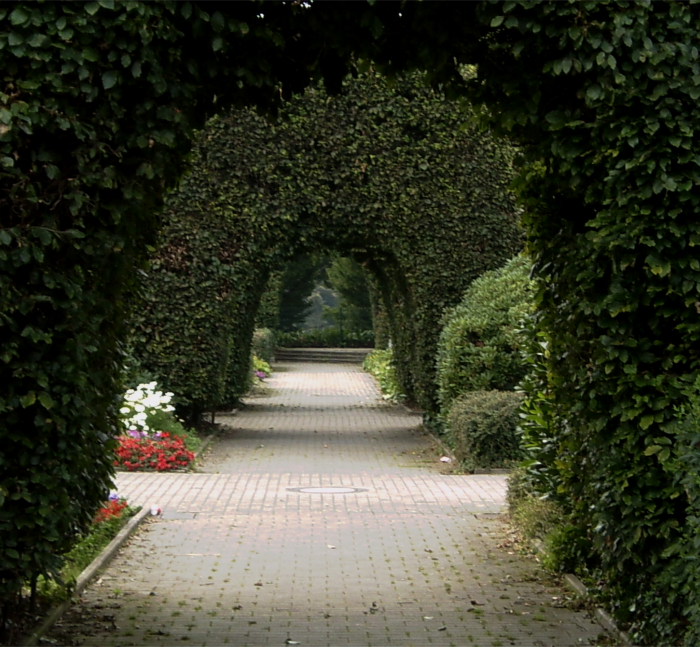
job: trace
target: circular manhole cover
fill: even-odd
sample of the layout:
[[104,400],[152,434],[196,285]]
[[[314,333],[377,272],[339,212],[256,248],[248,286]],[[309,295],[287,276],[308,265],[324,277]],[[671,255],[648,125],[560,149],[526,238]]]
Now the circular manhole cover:
[[348,487],[336,486],[338,487],[299,487],[287,488],[288,491],[313,494],[348,494],[368,491],[366,488]]

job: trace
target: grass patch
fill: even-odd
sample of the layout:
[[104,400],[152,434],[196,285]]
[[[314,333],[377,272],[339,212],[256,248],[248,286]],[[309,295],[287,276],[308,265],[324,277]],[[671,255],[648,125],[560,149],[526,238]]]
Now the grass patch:
[[90,530],[64,557],[64,563],[57,578],[45,578],[41,575],[37,581],[37,594],[47,602],[59,602],[70,598],[75,588],[76,582],[78,577],[114,538],[130,519],[139,511],[141,507],[133,507],[127,506],[121,510],[120,516],[112,516],[93,525]]

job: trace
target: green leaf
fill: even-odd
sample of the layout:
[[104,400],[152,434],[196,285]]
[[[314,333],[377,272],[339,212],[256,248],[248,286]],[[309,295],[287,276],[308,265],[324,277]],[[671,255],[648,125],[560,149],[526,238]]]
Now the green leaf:
[[99,54],[95,49],[88,47],[83,50],[82,53],[84,59],[93,62],[99,61]]
[[592,101],[599,99],[602,94],[602,90],[600,86],[596,84],[589,86],[586,92],[586,97]]
[[504,21],[505,17],[504,15],[498,15],[500,16],[495,16],[491,21],[490,26],[493,27],[497,27],[501,25]]
[[118,77],[117,73],[112,71],[108,71],[102,75],[102,83],[105,90],[112,88],[117,83]]
[[652,415],[648,415],[643,417],[642,417],[640,421],[640,427],[644,430],[648,429],[654,421],[654,416]]
[[216,36],[212,41],[212,49],[215,53],[216,52],[222,49],[224,43],[224,39],[220,36]]
[[22,25],[28,21],[30,16],[24,9],[21,5],[15,8],[10,15],[10,21],[12,25],[17,26]]
[[26,394],[20,398],[20,403],[23,408],[26,408],[33,405],[36,401],[36,395],[34,391],[31,391]]
[[663,449],[660,445],[650,445],[645,449],[644,454],[646,456],[650,456],[655,454],[659,452]]
[[55,404],[53,400],[50,395],[45,392],[41,392],[38,397],[39,401],[44,408],[48,410],[52,408]]
[[225,18],[221,13],[217,11],[211,17],[210,21],[213,28],[215,32],[220,33],[223,29],[225,25]]
[[91,15],[95,15],[101,6],[96,2],[89,2],[84,5],[84,7],[87,13]]

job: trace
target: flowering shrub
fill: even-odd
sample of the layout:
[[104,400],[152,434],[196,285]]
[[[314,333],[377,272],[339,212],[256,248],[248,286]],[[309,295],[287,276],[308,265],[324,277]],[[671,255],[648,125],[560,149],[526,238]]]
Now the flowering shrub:
[[272,371],[271,367],[267,361],[261,359],[254,354],[252,357],[252,367],[255,377],[261,380],[271,375]]
[[188,466],[194,458],[194,453],[186,448],[183,438],[176,436],[172,436],[167,432],[162,432],[158,435],[133,437],[124,435],[119,438],[119,445],[116,451],[117,458],[114,462],[115,466],[123,468],[129,471],[134,471],[140,469],[153,469],[157,471],[171,471]]
[[120,411],[124,434],[118,438],[119,445],[116,451],[115,466],[131,471],[142,469],[153,469],[157,471],[168,471],[186,467],[192,460],[200,444],[199,438],[189,432],[174,415],[174,408],[170,403],[174,394],[157,390],[157,382],[139,384],[136,388],[127,391]]
[[[170,403],[174,393],[166,393],[156,390],[158,384],[154,381],[149,383],[140,384],[136,389],[128,389],[124,397],[124,403],[120,410],[122,422],[128,432],[150,432],[154,422],[167,413],[171,418],[174,408]],[[132,437],[142,437],[143,434],[135,435],[131,433]]]
[[127,506],[127,502],[125,499],[121,499],[115,494],[110,494],[108,502],[101,508],[97,512],[93,520],[93,524],[98,524],[111,519],[121,517],[122,513]]

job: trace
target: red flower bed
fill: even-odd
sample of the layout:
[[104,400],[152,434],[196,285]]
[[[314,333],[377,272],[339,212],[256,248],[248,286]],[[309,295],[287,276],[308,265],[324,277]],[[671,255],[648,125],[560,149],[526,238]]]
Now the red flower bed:
[[141,469],[153,469],[157,471],[168,471],[186,467],[194,459],[194,453],[187,449],[182,438],[164,432],[158,437],[133,438],[126,436],[119,436],[119,446],[116,451],[117,457],[114,464],[129,471],[135,471]]
[[109,500],[107,504],[98,511],[93,521],[94,525],[112,518],[117,518],[121,516],[122,512],[127,506],[127,500]]

